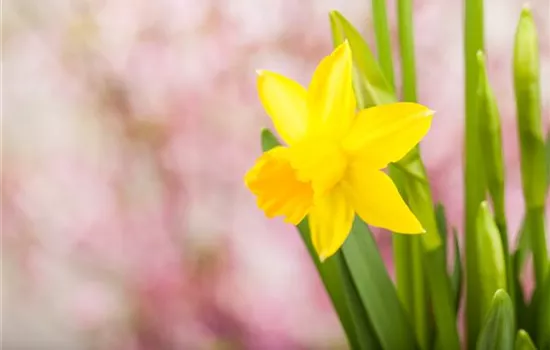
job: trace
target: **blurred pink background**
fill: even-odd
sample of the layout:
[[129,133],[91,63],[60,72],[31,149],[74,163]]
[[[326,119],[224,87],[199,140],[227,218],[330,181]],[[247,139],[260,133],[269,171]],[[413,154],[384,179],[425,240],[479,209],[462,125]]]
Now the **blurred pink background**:
[[[275,70],[306,84],[317,62],[331,51],[328,11],[338,9],[373,42],[369,1],[212,0],[206,1],[170,0],[52,0],[41,3],[30,0],[12,0],[3,3],[3,98],[2,177],[3,349],[346,349],[342,331],[296,230],[277,220],[267,220],[256,207],[253,196],[244,188],[242,176],[260,153],[258,135],[261,127],[271,125],[260,105],[255,92],[255,68]],[[445,203],[452,226],[462,227],[462,178],[461,157],[463,125],[462,1],[420,0],[415,2],[415,35],[420,101],[438,112],[431,131],[421,146],[436,199]],[[507,206],[512,232],[518,229],[523,212],[517,146],[511,66],[514,33],[522,1],[487,0],[486,5],[486,38],[490,75],[502,115],[507,167]],[[550,121],[550,6],[548,0],[532,0],[540,37],[544,122]],[[382,251],[391,267],[391,235],[377,232]],[[393,35],[396,42],[394,2],[388,2]]]

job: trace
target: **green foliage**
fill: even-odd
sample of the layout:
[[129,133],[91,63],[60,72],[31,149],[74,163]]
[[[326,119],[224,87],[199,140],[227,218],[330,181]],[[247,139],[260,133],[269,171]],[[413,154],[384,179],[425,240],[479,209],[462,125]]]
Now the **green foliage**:
[[[524,8],[519,20],[514,49],[514,84],[516,95],[523,187],[526,211],[516,250],[512,255],[508,250],[507,218],[504,209],[505,172],[502,151],[502,140],[498,102],[491,88],[483,53],[483,0],[465,0],[465,61],[466,65],[465,168],[464,253],[460,249],[457,231],[453,229],[452,240],[448,238],[448,226],[443,205],[434,206],[430,187],[419,149],[414,149],[402,160],[390,166],[390,173],[400,192],[427,232],[420,236],[394,235],[395,284],[391,279],[368,226],[356,217],[351,234],[338,253],[321,264],[312,246],[307,219],[300,223],[297,227],[323,282],[352,349],[536,349],[550,349],[550,270],[545,237],[544,206],[550,180],[550,140],[544,144],[541,118],[540,81],[536,28],[530,11]],[[377,58],[355,27],[337,11],[329,13],[334,46],[348,39],[354,58],[353,83],[359,109],[398,100],[394,87],[394,76],[385,0],[373,0]],[[416,101],[416,82],[411,0],[398,0],[398,27],[402,74],[403,100]],[[534,258],[536,288],[530,303],[525,300],[521,283],[524,263],[531,254]],[[459,338],[458,312],[463,288],[466,292],[465,336],[462,347]],[[269,130],[263,129],[261,137],[263,151],[279,146],[279,142]],[[451,267],[447,264],[451,250],[455,255]]]
[[515,41],[513,66],[514,70],[514,86],[516,94],[516,101],[518,132],[520,143],[521,159],[521,171],[524,197],[527,208],[526,224],[529,229],[530,238],[532,243],[535,273],[537,283],[542,283],[547,270],[548,256],[544,227],[544,209],[547,183],[546,174],[545,151],[542,127],[540,92],[540,76],[538,42],[536,27],[530,11],[526,6],[522,12],[517,28]]
[[517,332],[515,344],[514,350],[535,350],[536,348],[528,333],[525,330],[521,329]]
[[477,57],[477,53],[484,50],[484,7],[483,0],[464,0],[465,13],[464,24],[465,95],[465,113],[464,156],[464,222],[466,280],[466,336],[468,348],[474,348],[483,317],[477,296],[480,292],[481,278],[479,274],[479,263],[477,259],[477,244],[476,217],[480,203],[485,200],[486,186],[480,140],[480,117],[476,107],[479,77]]
[[477,341],[477,350],[512,350],[514,346],[515,323],[514,310],[511,299],[504,290],[497,290],[492,299],[492,302],[487,314],[482,328]]

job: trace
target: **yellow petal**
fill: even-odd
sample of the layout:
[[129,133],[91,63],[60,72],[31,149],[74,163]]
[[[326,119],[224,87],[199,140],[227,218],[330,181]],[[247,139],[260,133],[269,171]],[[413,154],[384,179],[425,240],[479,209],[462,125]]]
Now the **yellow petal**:
[[363,220],[370,225],[390,230],[399,233],[407,233],[412,234],[425,232],[421,224],[402,199],[396,187],[388,175],[379,170],[375,170],[367,166],[358,163],[354,163],[349,167],[347,176],[344,185],[349,199],[352,203],[354,209]]
[[304,87],[292,80],[274,72],[265,71],[259,70],[258,75],[257,84],[259,97],[267,113],[271,118],[278,133],[287,144],[291,144],[299,140],[304,136],[307,125],[307,93]]
[[403,102],[377,106],[360,111],[350,132],[344,141],[344,148],[349,152],[359,157],[366,162],[371,163],[372,167],[378,169],[386,167],[388,163],[397,161],[407,154],[426,134],[430,128],[433,111],[422,105],[414,103]]
[[321,261],[333,255],[343,244],[350,232],[354,217],[354,213],[351,204],[346,198],[345,194],[340,187],[337,186],[326,195],[316,201],[309,214],[309,223],[311,234],[312,243]]
[[277,147],[261,155],[253,167],[245,176],[245,184],[257,197],[257,201],[258,207],[262,209],[268,217],[283,216],[285,221],[296,225],[306,216],[313,202],[313,191],[310,183],[297,180],[295,169],[292,168],[288,159],[289,149],[284,147]]
[[349,129],[355,117],[356,103],[352,85],[352,57],[351,50],[347,41],[339,46],[328,56],[324,58],[318,66],[314,74],[308,90],[308,105],[310,125],[307,133],[315,133],[317,132],[328,133],[335,139],[341,138]]

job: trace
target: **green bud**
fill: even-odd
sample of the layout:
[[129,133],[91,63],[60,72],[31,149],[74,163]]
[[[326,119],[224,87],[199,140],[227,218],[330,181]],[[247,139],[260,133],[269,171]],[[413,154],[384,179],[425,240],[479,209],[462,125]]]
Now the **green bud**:
[[490,212],[487,202],[483,201],[480,205],[476,222],[476,228],[478,271],[480,277],[479,294],[477,297],[479,302],[481,322],[483,320],[488,311],[495,292],[500,289],[506,289],[506,274],[504,253],[502,244],[498,229]]
[[515,350],[536,350],[536,348],[532,340],[529,335],[525,330],[521,329],[517,332],[515,344]]
[[544,141],[543,137],[541,115],[540,83],[538,39],[535,25],[530,9],[526,7],[522,10],[516,33],[514,52],[514,81],[516,97],[518,129],[521,153],[521,166],[524,197],[528,208],[543,207],[545,199],[546,186]]
[[521,168],[523,189],[527,210],[526,223],[529,228],[532,241],[535,278],[537,284],[541,284],[544,280],[548,263],[548,256],[544,225],[544,211],[546,187],[546,178],[545,149],[542,130],[540,91],[539,57],[536,27],[529,7],[524,7],[518,24],[515,41],[514,56],[514,81],[516,97],[518,128],[521,156]]
[[494,294],[489,311],[485,319],[483,327],[479,335],[476,348],[478,350],[487,350],[491,349],[498,350],[512,350],[514,346],[515,318],[513,305],[511,300],[507,293],[503,290],[497,290]]
[[487,181],[487,185],[493,202],[493,207],[497,217],[504,217],[504,187],[505,183],[504,174],[505,172],[504,167],[500,118],[495,96],[490,86],[483,53],[480,50],[477,54],[479,77],[477,96],[477,103],[479,122],[479,132],[480,142],[483,148],[482,154],[484,169],[484,173]]
[[[479,77],[477,96],[477,102],[480,144],[482,147],[481,155],[486,184],[492,199],[493,207],[495,214],[495,221],[500,233],[503,249],[508,250],[508,244],[507,229],[505,207],[505,170],[503,156],[501,124],[496,98],[492,90],[490,85],[483,53],[478,50],[477,57]],[[505,254],[508,286],[507,290],[513,301],[515,297],[515,287],[513,278],[510,258],[508,254]]]

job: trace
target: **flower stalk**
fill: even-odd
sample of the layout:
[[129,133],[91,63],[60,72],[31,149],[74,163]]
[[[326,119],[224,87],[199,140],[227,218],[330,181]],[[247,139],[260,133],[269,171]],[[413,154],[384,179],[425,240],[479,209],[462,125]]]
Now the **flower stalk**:
[[521,160],[521,171],[524,197],[527,209],[526,219],[526,225],[530,235],[534,261],[535,277],[537,284],[543,284],[548,266],[548,254],[545,234],[544,211],[546,192],[546,170],[545,151],[542,124],[540,92],[540,76],[538,40],[535,24],[530,9],[526,6],[522,11],[518,25],[515,40],[513,65],[516,100],[518,132],[520,142]]

